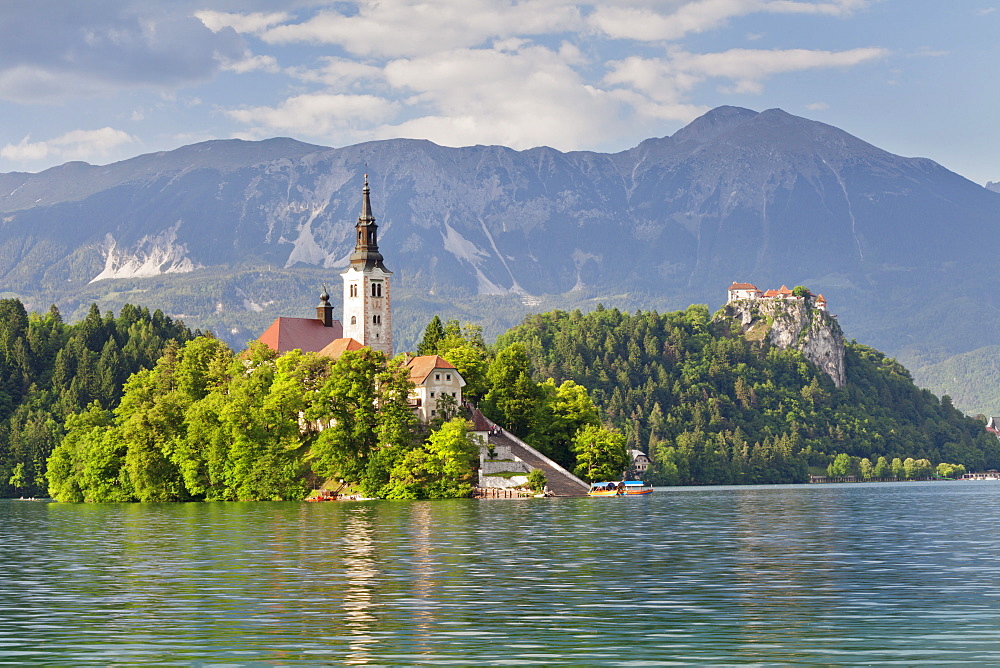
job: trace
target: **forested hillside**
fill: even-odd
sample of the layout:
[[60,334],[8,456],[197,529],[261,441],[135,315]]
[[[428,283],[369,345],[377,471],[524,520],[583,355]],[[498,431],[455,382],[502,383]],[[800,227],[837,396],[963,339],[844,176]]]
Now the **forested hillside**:
[[151,314],[147,309],[125,304],[117,318],[110,311],[102,315],[94,305],[85,319],[74,325],[65,324],[58,309],[53,307],[45,314],[29,313],[18,299],[1,299],[0,304],[0,496],[45,496],[47,487],[43,478],[46,460],[63,436],[65,418],[95,401],[106,409],[116,406],[121,397],[123,384],[135,372],[154,365],[169,341],[184,342],[194,334],[179,321],[173,321],[158,310]]
[[915,386],[907,370],[875,349],[851,341],[846,347],[847,384],[838,390],[826,374],[807,362],[799,352],[745,340],[731,321],[721,316],[713,320],[705,306],[692,306],[685,311],[662,314],[652,312],[627,313],[601,308],[591,313],[554,311],[530,317],[498,340],[498,347],[521,342],[527,351],[536,379],[572,380],[586,388],[607,418],[626,432],[630,445],[648,452],[653,457],[656,483],[705,484],[796,482],[807,479],[807,466],[827,466],[838,453],[873,462],[879,457],[924,459],[965,465],[969,470],[1000,466],[1000,441],[985,432],[982,423],[965,417],[946,397],[942,400]]

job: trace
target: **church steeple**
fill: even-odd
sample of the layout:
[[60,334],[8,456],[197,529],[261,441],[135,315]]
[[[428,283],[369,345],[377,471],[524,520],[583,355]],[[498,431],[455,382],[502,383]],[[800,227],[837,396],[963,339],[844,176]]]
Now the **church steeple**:
[[390,289],[391,272],[383,265],[383,255],[378,251],[377,228],[371,206],[367,173],[364,182],[361,213],[356,226],[356,246],[350,257],[350,264],[341,275],[344,281],[343,333],[345,337],[354,339],[363,345],[383,352],[392,358],[391,298]]
[[377,267],[382,270],[387,271],[383,264],[383,257],[378,249],[377,238],[377,226],[372,212],[370,200],[370,189],[368,183],[368,175],[365,173],[361,214],[356,225],[356,247],[350,258],[350,266],[361,271]]

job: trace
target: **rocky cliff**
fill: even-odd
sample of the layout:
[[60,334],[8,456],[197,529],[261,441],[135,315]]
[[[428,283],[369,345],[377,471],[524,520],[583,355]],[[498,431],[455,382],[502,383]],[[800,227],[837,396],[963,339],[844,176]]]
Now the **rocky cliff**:
[[815,307],[812,299],[795,300],[771,299],[744,299],[728,303],[723,310],[724,315],[739,323],[740,333],[750,340],[765,341],[781,349],[794,348],[802,352],[806,359],[829,375],[837,387],[842,387],[846,382],[844,337],[837,319],[825,311]]

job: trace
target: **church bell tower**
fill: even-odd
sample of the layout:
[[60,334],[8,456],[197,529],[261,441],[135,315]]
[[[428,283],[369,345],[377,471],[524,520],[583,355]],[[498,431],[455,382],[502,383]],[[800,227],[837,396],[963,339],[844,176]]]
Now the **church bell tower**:
[[393,356],[391,325],[390,271],[385,268],[377,242],[377,226],[371,210],[370,190],[366,173],[364,183],[361,213],[356,226],[356,247],[350,258],[350,266],[341,274],[344,280],[343,337],[355,339],[363,345],[383,352],[389,357]]

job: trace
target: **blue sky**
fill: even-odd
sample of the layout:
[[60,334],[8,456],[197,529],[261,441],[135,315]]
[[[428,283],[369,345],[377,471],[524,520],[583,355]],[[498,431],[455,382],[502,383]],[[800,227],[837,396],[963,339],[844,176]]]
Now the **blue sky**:
[[559,0],[366,0],[361,2],[304,0],[3,0],[0,17],[0,171],[37,171],[74,159],[100,164],[209,139],[286,136],[331,147],[390,137],[426,138],[444,145],[500,144],[520,149],[544,144],[562,150],[622,151],[648,137],[669,135],[712,107],[729,104],[759,110],[774,108],[835,125],[893,153],[930,158],[979,183],[1000,179],[1000,0],[604,0],[580,4]]

